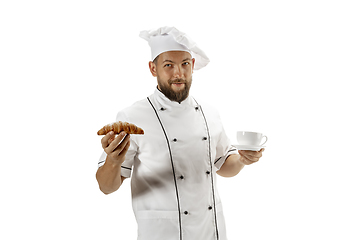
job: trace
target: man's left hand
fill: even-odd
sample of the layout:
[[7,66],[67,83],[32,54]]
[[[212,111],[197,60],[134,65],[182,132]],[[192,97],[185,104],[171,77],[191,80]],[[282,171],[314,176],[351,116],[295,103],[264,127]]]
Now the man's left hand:
[[240,155],[240,162],[246,165],[250,165],[251,164],[259,161],[259,160],[262,156],[262,151],[263,153],[265,149],[263,148],[259,151],[241,150],[238,151]]

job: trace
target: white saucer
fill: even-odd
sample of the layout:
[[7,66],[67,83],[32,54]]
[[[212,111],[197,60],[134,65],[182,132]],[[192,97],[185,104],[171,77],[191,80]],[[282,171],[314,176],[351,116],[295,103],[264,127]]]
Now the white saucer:
[[256,151],[260,151],[261,149],[266,147],[267,146],[262,146],[246,145],[231,145],[237,148],[239,150],[247,150]]

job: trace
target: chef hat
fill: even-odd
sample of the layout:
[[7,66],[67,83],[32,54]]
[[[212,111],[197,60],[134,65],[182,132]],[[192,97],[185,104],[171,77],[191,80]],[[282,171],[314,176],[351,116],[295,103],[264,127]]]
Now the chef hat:
[[141,31],[139,36],[144,39],[148,41],[149,45],[151,48],[151,56],[153,61],[159,54],[164,52],[171,51],[185,51],[190,53],[195,59],[195,63],[194,70],[198,70],[207,65],[210,61],[204,52],[197,46],[195,42],[190,39],[186,34],[180,31],[173,27],[162,27],[155,30],[147,30]]

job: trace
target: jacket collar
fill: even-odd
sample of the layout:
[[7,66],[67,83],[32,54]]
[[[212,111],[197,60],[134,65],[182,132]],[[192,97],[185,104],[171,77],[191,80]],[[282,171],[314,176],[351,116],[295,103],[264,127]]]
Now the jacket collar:
[[191,96],[188,96],[185,100],[180,103],[173,101],[172,101],[165,96],[158,88],[156,88],[154,94],[154,99],[156,102],[156,108],[161,111],[168,110],[184,109],[188,107],[194,107],[197,105],[196,103]]

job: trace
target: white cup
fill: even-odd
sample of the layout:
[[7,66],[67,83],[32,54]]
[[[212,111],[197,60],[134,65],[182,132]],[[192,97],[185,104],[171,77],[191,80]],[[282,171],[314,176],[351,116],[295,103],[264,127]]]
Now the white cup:
[[[261,133],[256,132],[238,131],[237,134],[237,140],[239,145],[259,146],[263,146],[267,141],[268,137],[266,136]],[[261,142],[263,138],[266,138],[265,140],[266,141],[261,144]]]

